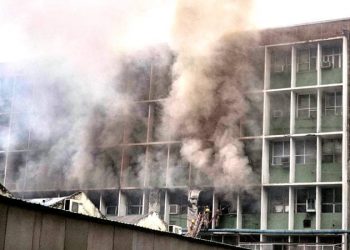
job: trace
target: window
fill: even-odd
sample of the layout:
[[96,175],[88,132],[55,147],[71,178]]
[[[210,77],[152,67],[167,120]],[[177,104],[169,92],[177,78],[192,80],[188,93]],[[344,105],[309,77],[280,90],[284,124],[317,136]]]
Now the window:
[[281,51],[272,53],[271,60],[271,71],[274,73],[281,73],[290,71],[291,65],[291,55],[289,51],[287,52],[279,52]]
[[286,188],[280,188],[276,189],[271,189],[269,193],[269,212],[272,213],[288,213],[289,211],[289,200],[288,189]]
[[317,52],[317,48],[313,48],[309,47],[311,48],[299,49],[297,52],[297,72],[303,72],[307,71],[316,70],[316,64]]
[[340,187],[338,188],[323,188],[322,191],[322,213],[341,213],[342,211],[342,192]]
[[317,115],[317,106],[316,95],[314,94],[301,94],[297,95],[297,117],[300,118],[308,118],[315,119]]
[[317,160],[315,159],[316,155],[316,141],[314,140],[299,140],[301,141],[296,141],[295,145],[296,155],[296,164],[304,164],[313,163]]
[[138,195],[134,194],[136,195],[130,196],[128,197],[128,201],[127,214],[129,215],[133,215],[142,214],[142,195]]
[[106,214],[109,215],[117,215],[118,213],[118,207],[116,206],[108,206],[106,209]]
[[316,209],[315,208],[315,200],[316,198],[315,189],[296,189],[296,200],[295,209],[297,213],[304,213],[308,211]]
[[325,139],[323,140],[322,141],[322,163],[341,163],[342,159],[341,160],[342,152],[342,144],[341,139]]
[[334,92],[330,93],[325,93],[324,98],[324,113],[327,117],[327,115],[332,115],[341,116],[342,114],[342,92]]
[[336,46],[338,47],[324,47],[322,51],[322,58],[321,67],[324,68],[341,68],[342,62],[342,55],[341,46]]
[[278,142],[273,142],[272,145],[272,165],[280,165],[289,164],[289,151],[290,153],[289,146],[289,141],[282,141]]

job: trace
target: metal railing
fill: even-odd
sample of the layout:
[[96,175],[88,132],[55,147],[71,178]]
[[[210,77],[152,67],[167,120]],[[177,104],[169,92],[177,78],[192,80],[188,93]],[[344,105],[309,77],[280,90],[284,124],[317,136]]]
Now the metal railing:
[[240,243],[239,246],[253,250],[341,250],[343,245],[344,244],[331,244],[313,243],[315,244],[307,243]]

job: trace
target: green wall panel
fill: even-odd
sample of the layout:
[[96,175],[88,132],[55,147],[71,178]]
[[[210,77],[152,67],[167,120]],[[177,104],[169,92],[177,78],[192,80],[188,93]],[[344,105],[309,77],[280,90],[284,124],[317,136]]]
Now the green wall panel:
[[291,73],[289,72],[284,72],[280,73],[271,73],[270,86],[271,89],[282,88],[288,88],[290,87],[291,79]]
[[321,213],[321,229],[341,229],[342,225],[342,213]]
[[268,229],[288,229],[288,213],[269,213],[267,219],[267,225]]
[[225,215],[221,215],[219,219],[219,226],[216,228],[236,228],[236,224],[237,218],[236,214],[223,214]]
[[322,132],[341,131],[342,129],[342,116],[328,115],[326,116],[322,116],[322,122],[321,129],[322,127]]
[[289,166],[270,166],[270,183],[288,183],[289,181]]
[[[294,218],[294,229],[315,229],[315,224],[316,218],[315,213],[295,213]],[[310,219],[311,221],[311,227],[307,228],[304,228],[303,221],[306,219]]]
[[296,164],[295,169],[295,182],[315,182],[316,180],[316,165],[314,164]]
[[270,125],[270,134],[274,135],[283,134],[289,134],[290,132],[290,127],[289,129],[290,121],[289,116],[287,117],[275,118],[271,118]]
[[310,119],[312,118],[304,119],[296,118],[295,121],[295,132],[298,133],[312,133],[316,132],[316,118]]
[[341,83],[342,81],[342,68],[338,68],[334,69],[323,69],[321,75],[322,73],[322,84],[328,84],[337,83]]
[[316,71],[310,71],[312,72],[306,71],[308,72],[300,72],[296,74],[296,86],[298,87],[303,86],[316,85],[317,83],[317,75]]
[[242,228],[251,229],[259,229],[260,227],[260,214],[242,214]]
[[336,181],[341,181],[342,179],[342,167],[341,163],[322,163],[321,168],[321,181],[325,182]]

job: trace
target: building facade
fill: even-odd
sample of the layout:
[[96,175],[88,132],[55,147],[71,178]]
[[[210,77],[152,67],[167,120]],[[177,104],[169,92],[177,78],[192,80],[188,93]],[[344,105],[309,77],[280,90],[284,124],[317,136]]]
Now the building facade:
[[[115,170],[115,183],[106,185],[64,188],[34,186],[35,178],[29,178],[17,185],[19,171],[25,172],[38,150],[31,132],[33,128],[24,125],[21,119],[25,114],[25,104],[21,95],[27,95],[26,86],[14,78],[4,77],[1,82],[1,97],[0,132],[2,143],[0,155],[0,180],[13,193],[24,198],[53,195],[64,195],[82,188],[102,213],[109,217],[143,214],[155,211],[169,224],[187,228],[189,191],[199,189],[198,206],[200,210],[208,205],[214,217],[216,211],[220,211],[219,220],[211,222],[209,230],[202,232],[199,237],[252,248],[264,246],[268,249],[305,249],[313,249],[317,246],[327,249],[347,249],[349,220],[348,147],[348,111],[349,107],[348,88],[349,69],[348,65],[350,20],[333,21],[260,31],[263,68],[260,87],[253,94],[257,109],[242,122],[240,138],[245,146],[246,155],[259,179],[252,192],[235,192],[214,190],[206,176],[180,157],[181,141],[159,134],[162,103],[168,95],[171,84],[171,62],[159,64],[155,61],[127,68],[124,81],[130,86],[137,83],[139,91],[134,95],[133,111],[134,117],[129,117],[123,124],[121,135],[113,145],[98,147],[94,157]],[[11,137],[16,137],[16,145],[11,145]]]

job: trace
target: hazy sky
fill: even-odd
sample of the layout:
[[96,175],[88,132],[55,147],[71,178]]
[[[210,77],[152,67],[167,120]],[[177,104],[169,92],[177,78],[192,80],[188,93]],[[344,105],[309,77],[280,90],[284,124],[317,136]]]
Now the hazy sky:
[[[254,15],[255,22],[259,28],[286,26],[297,24],[350,17],[350,0],[334,0],[330,1],[320,0],[292,0],[288,1],[280,0],[256,0]],[[142,47],[143,44],[152,44],[156,42],[166,42],[169,40],[171,23],[175,0],[134,0],[129,3],[135,2],[135,6],[145,5],[138,11],[134,11],[130,22],[125,21],[126,24],[122,34],[115,35],[116,39],[121,43],[117,46]],[[12,4],[17,10],[16,3],[19,5],[18,9],[31,8],[34,4],[40,5],[44,12],[50,13],[44,9],[49,5],[45,1],[33,0],[26,1],[25,7],[23,7],[23,1],[13,0],[0,0],[0,62],[5,61],[16,61],[25,58],[30,58],[40,53],[40,48],[33,49],[29,44],[33,43],[31,38],[22,29],[21,25],[15,22],[18,16],[9,15],[5,6]],[[51,8],[56,4],[64,4],[61,10],[69,12],[73,9],[82,12],[87,5],[85,1],[81,0],[68,1],[52,0]],[[89,2],[92,7],[96,3],[97,8],[102,6],[102,10],[109,5],[122,5],[126,2],[115,0],[90,0]],[[129,19],[126,13],[131,12],[133,8],[129,6],[118,15],[125,20]],[[57,12],[57,19],[62,19],[62,15]],[[96,18],[102,20],[106,17]],[[30,12],[25,17],[30,17]],[[84,20],[79,20],[84,25]],[[20,15],[16,11],[14,15]]]
[[255,19],[258,26],[263,28],[267,27],[286,26],[296,24],[320,21],[348,17],[350,18],[350,0],[333,0],[329,1],[325,0],[292,0],[288,1],[284,0],[256,0]]

